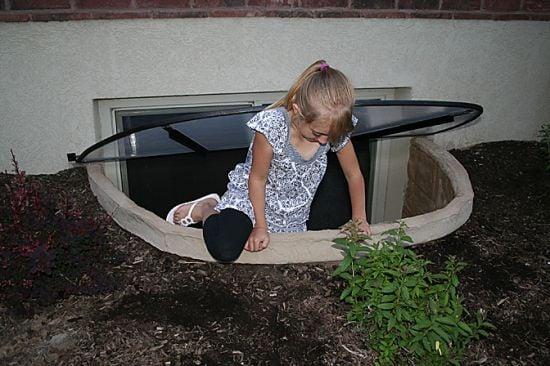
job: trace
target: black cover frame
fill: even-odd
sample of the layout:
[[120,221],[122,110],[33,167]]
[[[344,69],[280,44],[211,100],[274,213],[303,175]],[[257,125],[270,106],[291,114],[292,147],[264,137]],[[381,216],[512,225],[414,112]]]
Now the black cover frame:
[[[436,101],[386,100],[374,99],[372,100],[360,100],[355,103],[355,107],[370,106],[434,106],[464,108],[464,112],[457,114],[448,114],[441,116],[409,123],[405,120],[398,126],[384,128],[383,126],[361,134],[351,135],[356,138],[366,139],[385,138],[395,138],[432,135],[460,127],[474,120],[483,113],[483,108],[477,104],[462,102]],[[98,159],[86,162],[82,160],[93,151],[116,140],[140,131],[161,127],[166,130],[171,138],[186,147],[202,155],[207,154],[209,150],[197,142],[171,127],[172,124],[201,119],[248,113],[257,113],[263,110],[267,105],[253,107],[226,109],[218,111],[195,113],[184,116],[177,116],[165,118],[162,122],[127,130],[108,137],[86,149],[78,156],[73,153],[67,154],[68,160],[83,163],[103,161],[118,161],[141,158],[142,157],[118,157]],[[420,128],[430,127],[454,121],[454,118],[468,113],[472,115],[461,123],[435,132],[411,134],[396,134]]]

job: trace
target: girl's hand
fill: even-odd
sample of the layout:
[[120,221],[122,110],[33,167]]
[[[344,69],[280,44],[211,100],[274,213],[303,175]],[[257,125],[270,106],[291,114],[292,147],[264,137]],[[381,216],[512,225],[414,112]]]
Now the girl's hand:
[[372,232],[369,223],[365,220],[361,220],[361,222],[359,225],[359,229],[361,229],[364,233],[370,237],[372,234]]
[[254,227],[245,245],[244,249],[248,251],[254,252],[263,250],[267,247],[270,241],[270,237],[267,228]]

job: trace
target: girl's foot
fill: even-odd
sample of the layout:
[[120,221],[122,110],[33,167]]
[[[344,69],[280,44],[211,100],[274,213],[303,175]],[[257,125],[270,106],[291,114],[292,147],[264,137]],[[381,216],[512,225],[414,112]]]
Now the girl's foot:
[[[193,221],[198,222],[202,221],[204,214],[208,209],[212,209],[216,206],[218,202],[213,198],[207,198],[196,203],[191,213],[191,217]],[[175,211],[173,223],[179,224],[180,220],[184,218],[188,215],[190,209],[193,203],[189,203],[181,206]]]

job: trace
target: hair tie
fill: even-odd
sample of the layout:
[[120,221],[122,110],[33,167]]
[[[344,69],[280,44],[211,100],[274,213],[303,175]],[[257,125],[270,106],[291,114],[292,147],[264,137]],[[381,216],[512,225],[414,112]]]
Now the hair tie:
[[320,71],[324,71],[328,70],[329,66],[328,63],[324,62],[320,64]]

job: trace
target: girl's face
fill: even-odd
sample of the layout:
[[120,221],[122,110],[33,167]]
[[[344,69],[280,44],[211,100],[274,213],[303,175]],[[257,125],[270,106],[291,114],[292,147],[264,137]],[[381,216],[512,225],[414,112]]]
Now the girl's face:
[[330,129],[329,123],[321,120],[315,120],[310,123],[306,122],[299,108],[296,104],[292,104],[295,112],[294,117],[297,121],[294,125],[303,138],[310,142],[315,142],[324,145],[328,143],[328,136]]

